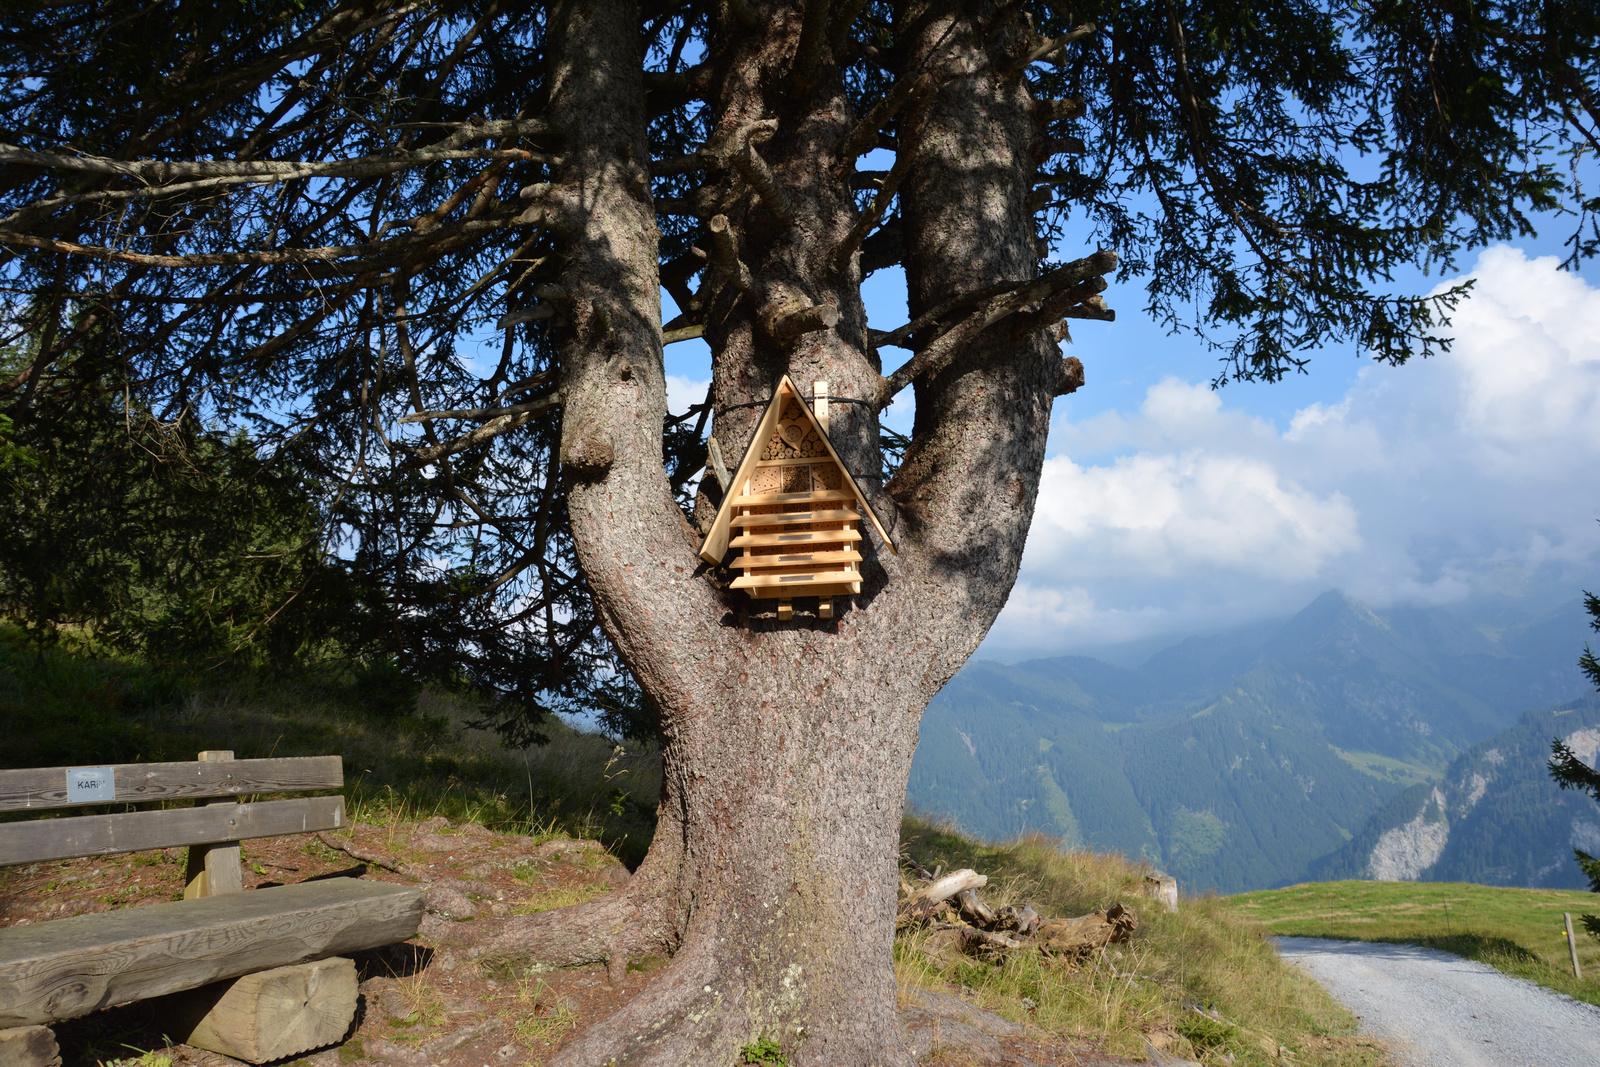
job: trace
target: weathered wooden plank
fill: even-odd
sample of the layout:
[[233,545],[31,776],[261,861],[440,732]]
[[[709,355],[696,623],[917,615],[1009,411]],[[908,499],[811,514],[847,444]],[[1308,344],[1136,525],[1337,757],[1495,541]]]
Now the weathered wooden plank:
[[39,1026],[28,1026],[16,1028],[0,1029],[0,1067],[60,1067],[62,1061],[54,1032],[47,1027]]
[[195,900],[165,903],[0,929],[0,1028],[42,1023],[75,1017],[101,1008],[194,988],[239,975],[382,946],[413,937],[422,913],[422,897],[416,888],[344,877]]
[[209,844],[340,828],[346,823],[342,795],[239,804],[215,804],[202,807],[37,820],[0,824],[0,865],[16,864],[200,844]]
[[[90,803],[143,803],[157,801],[335,789],[343,786],[342,759],[337,756],[214,761],[119,764],[93,768],[52,768],[0,770],[0,811],[57,809]],[[69,788],[69,777],[75,774],[76,784],[87,788]]]
[[168,995],[150,1004],[156,1018],[162,1019],[164,1032],[177,1041],[257,1065],[334,1044],[343,1039],[358,1006],[358,979],[355,964],[348,958],[337,957],[266,970],[192,990]]

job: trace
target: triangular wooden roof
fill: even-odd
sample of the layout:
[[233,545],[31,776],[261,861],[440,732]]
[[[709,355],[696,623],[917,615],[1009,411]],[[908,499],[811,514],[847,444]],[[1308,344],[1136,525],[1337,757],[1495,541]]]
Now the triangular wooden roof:
[[730,523],[733,509],[732,502],[738,494],[738,490],[756,469],[762,448],[778,430],[785,400],[795,400],[841,473],[844,481],[883,542],[893,553],[897,550],[856,481],[833,447],[826,432],[817,419],[808,398],[801,394],[790,377],[784,374],[730,482],[712,527],[705,539],[700,554],[708,563],[721,564],[727,553],[730,537]]

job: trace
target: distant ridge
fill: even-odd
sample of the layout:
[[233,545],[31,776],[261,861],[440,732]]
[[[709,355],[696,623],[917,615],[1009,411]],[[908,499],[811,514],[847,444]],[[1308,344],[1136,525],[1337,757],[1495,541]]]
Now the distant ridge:
[[1514,727],[1474,746],[1452,762],[1439,784],[1406,789],[1380,808],[1348,844],[1311,867],[1315,879],[1376,878],[1383,880],[1454,881],[1533,888],[1587,888],[1587,882],[1572,859],[1573,846],[1589,851],[1600,848],[1600,809],[1585,795],[1558,789],[1545,770],[1552,738],[1561,737],[1593,764],[1600,741],[1600,697],[1592,696],[1554,708],[1525,713]]
[[[951,818],[970,833],[996,838],[1037,831],[1151,860],[1194,888],[1233,892],[1303,881],[1344,849],[1390,801],[1415,807],[1456,757],[1516,723],[1521,712],[1578,698],[1588,688],[1574,664],[1588,631],[1578,599],[1530,618],[1504,603],[1376,611],[1338,592],[1328,592],[1288,620],[1172,643],[1131,669],[1076,655],[1008,665],[973,661],[929,706],[907,796],[914,808]],[[1429,787],[1401,803],[1397,795],[1419,785]]]

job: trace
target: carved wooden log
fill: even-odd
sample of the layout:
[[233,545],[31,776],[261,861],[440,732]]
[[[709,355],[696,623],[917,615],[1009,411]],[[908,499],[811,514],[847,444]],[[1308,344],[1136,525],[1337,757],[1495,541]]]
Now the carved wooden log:
[[1041,950],[1051,955],[1074,956],[1098,950],[1113,942],[1127,942],[1138,925],[1136,914],[1124,905],[1117,904],[1105,911],[1097,911],[1080,917],[1050,920],[1040,923],[1034,937]]
[[962,869],[943,876],[921,889],[901,906],[901,914],[912,921],[921,922],[931,917],[945,901],[963,891],[978,888],[987,884],[987,877],[979,874],[970,869]]
[[0,1029],[0,1067],[60,1067],[62,1061],[54,1032],[48,1027],[35,1025],[4,1029]]

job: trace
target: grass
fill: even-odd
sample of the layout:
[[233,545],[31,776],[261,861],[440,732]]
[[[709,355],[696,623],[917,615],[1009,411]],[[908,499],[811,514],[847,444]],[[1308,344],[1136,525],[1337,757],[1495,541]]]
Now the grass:
[[[361,822],[398,827],[440,815],[506,832],[598,839],[632,866],[649,845],[660,772],[656,755],[550,723],[550,744],[518,750],[502,748],[494,735],[470,726],[479,710],[468,701],[435,691],[388,706],[361,693],[361,679],[332,672],[285,677],[175,678],[130,662],[34,651],[0,626],[0,719],[10,726],[0,768],[192,758],[198,750],[230,748],[239,756],[342,754],[350,811]],[[988,846],[912,818],[905,825],[905,848],[926,866],[973,867],[991,876],[985,899],[996,905],[1027,901],[1046,916],[1077,915],[1122,899],[1137,907],[1142,924],[1135,940],[1080,966],[1049,962],[1031,953],[998,965],[932,952],[923,933],[896,939],[896,972],[904,985],[932,987],[969,986],[989,1007],[1019,1020],[1025,1015],[1052,1032],[1102,1041],[1110,1051],[1140,1056],[1149,1037],[1210,1063],[1265,1064],[1285,1045],[1307,1066],[1379,1067],[1383,1050],[1353,1035],[1355,1020],[1308,979],[1283,964],[1254,925],[1225,901],[1187,899],[1175,916],[1135,893],[1145,870],[1118,857],[1063,851],[1044,838]],[[568,1006],[558,1003],[516,1019],[516,1040],[529,1049],[555,1042],[578,1022]],[[428,1030],[439,1013],[435,994],[420,979],[398,986],[415,1007],[413,1025],[396,1030],[396,1038]],[[554,887],[520,912],[562,906],[598,887]],[[341,1063],[360,1057],[360,1049],[346,1046]],[[108,1036],[108,1052],[127,1052]]]
[[190,759],[203,749],[232,749],[239,758],[339,754],[344,758],[347,800],[353,819],[384,825],[443,817],[542,838],[563,836],[601,840],[629,866],[637,865],[650,841],[659,786],[659,761],[652,752],[573,729],[557,719],[547,724],[548,745],[505,749],[495,733],[470,726],[482,709],[469,699],[430,689],[397,704],[374,700],[370,687],[353,671],[302,672],[291,677],[249,674],[184,679],[131,661],[73,655],[61,649],[35,650],[15,630],[0,625],[0,720],[8,723],[7,744],[0,747],[0,768]]
[[1047,918],[1080,915],[1121,901],[1135,908],[1141,923],[1133,940],[1074,966],[1033,953],[1018,954],[998,965],[932,950],[935,936],[923,931],[900,935],[896,944],[896,971],[903,985],[937,988],[947,983],[970,988],[994,1010],[1020,1020],[1025,1013],[1049,1031],[1101,1040],[1112,1053],[1140,1056],[1147,1040],[1183,1035],[1173,1049],[1211,1063],[1265,1064],[1276,1062],[1279,1046],[1289,1049],[1301,1064],[1361,1067],[1386,1063],[1382,1049],[1354,1035],[1358,1021],[1310,979],[1278,958],[1258,928],[1215,898],[1185,899],[1174,914],[1138,892],[1147,869],[1116,855],[1063,851],[1050,839],[1035,837],[1000,845],[982,844],[917,818],[906,819],[901,833],[907,854],[929,869],[970,867],[990,877],[982,896],[991,906],[1028,903]]
[[[1223,898],[1218,903],[1235,915],[1257,921],[1270,933],[1424,945],[1473,959],[1589,1003],[1600,1005],[1600,943],[1577,924],[1577,914],[1600,911],[1600,898],[1589,892],[1498,887],[1461,883],[1345,881],[1302,885]],[[1573,978],[1562,913],[1573,912],[1583,980]]]

